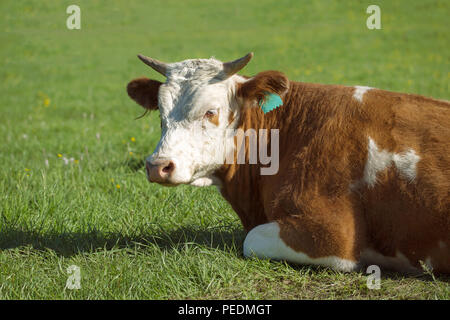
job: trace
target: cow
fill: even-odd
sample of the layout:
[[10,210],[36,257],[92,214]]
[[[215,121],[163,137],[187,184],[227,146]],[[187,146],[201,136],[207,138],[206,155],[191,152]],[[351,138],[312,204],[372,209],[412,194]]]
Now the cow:
[[[129,96],[147,111],[159,109],[161,124],[161,138],[154,151],[146,160],[147,180],[166,186],[185,184],[197,186],[216,185],[238,215],[246,232],[243,248],[244,256],[287,261],[294,264],[323,266],[344,272],[356,271],[371,264],[405,273],[420,273],[430,268],[435,273],[450,274],[450,102],[412,94],[399,93],[363,86],[328,85],[291,81],[280,71],[263,71],[251,77],[238,74],[254,56],[252,52],[239,59],[224,63],[216,59],[191,59],[174,63],[166,63],[141,55],[137,56],[146,64],[167,78],[164,83],[146,78],[137,78],[128,83],[127,90]],[[267,164],[230,161],[223,160],[229,158],[236,160],[238,136],[226,133],[230,130],[277,130],[277,140],[270,134],[265,134],[265,142],[269,145],[276,143],[279,155],[278,166],[273,174],[260,174]],[[267,113],[261,108],[271,94],[279,98],[283,104]],[[245,139],[242,149],[250,150]]]

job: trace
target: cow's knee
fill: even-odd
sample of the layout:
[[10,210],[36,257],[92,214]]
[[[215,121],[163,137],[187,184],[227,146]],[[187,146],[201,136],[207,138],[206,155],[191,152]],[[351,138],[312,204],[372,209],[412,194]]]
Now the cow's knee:
[[279,235],[280,228],[277,222],[271,222],[257,226],[250,231],[247,235],[244,241],[243,248],[244,256],[249,257],[255,256],[259,258],[279,259],[279,254],[278,250],[280,240]]
[[[265,259],[284,260],[297,264],[316,265],[324,266],[332,268],[336,270],[348,272],[357,269],[357,263],[351,260],[346,259],[331,255],[313,258],[304,252],[298,251],[287,245],[285,241],[280,236],[280,225],[276,222],[270,222],[256,227],[249,232],[246,237],[243,246],[244,256],[249,257],[256,257]],[[305,231],[298,230],[299,234],[300,233]]]

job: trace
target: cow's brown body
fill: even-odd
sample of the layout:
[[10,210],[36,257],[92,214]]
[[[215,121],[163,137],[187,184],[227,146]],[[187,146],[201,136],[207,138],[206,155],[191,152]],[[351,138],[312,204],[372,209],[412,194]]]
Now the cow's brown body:
[[[450,103],[416,95],[395,93],[371,88],[312,84],[289,81],[283,73],[276,71],[263,71],[250,78],[236,75],[254,56],[250,53],[239,59],[225,63],[212,59],[195,59],[169,64],[144,56],[138,56],[142,61],[168,78],[165,83],[145,78],[135,79],[126,87],[131,98],[148,110],[160,109],[162,132],[161,141],[146,162],[149,181],[169,185],[184,183],[200,186],[219,182],[222,194],[230,202],[248,233],[244,242],[244,255],[288,260],[295,263],[321,265],[344,271],[351,271],[366,263],[375,264],[403,271],[421,271],[420,261],[436,272],[450,273]],[[224,158],[229,156],[222,147],[233,144],[232,138],[215,134],[229,128],[246,130],[279,129],[279,153],[278,172],[272,175],[262,175],[261,164],[228,164],[217,167],[216,156]],[[266,114],[259,108],[269,94],[277,94],[283,100],[283,106]],[[192,133],[203,132],[202,139]]]
[[[361,102],[353,97],[355,87],[289,82],[289,88],[283,97],[284,106],[264,115],[261,110],[247,109],[241,114],[238,127],[244,129],[279,129],[280,164],[278,174],[266,177],[259,174],[259,165],[226,165],[215,174],[222,182],[221,192],[239,216],[246,230],[271,221],[277,221],[280,226],[280,236],[288,246],[313,258],[333,256],[356,262],[370,261],[375,256],[382,256],[388,266],[392,259],[391,267],[407,271],[404,266],[398,266],[399,255],[413,268],[420,268],[419,261],[426,261],[437,272],[450,273],[450,103],[416,95],[403,94],[374,89],[366,91]],[[403,178],[393,165],[378,173],[376,185],[369,186],[361,182],[367,161],[369,137],[375,141],[380,150],[401,154],[412,148],[420,158],[417,164],[415,180]]]

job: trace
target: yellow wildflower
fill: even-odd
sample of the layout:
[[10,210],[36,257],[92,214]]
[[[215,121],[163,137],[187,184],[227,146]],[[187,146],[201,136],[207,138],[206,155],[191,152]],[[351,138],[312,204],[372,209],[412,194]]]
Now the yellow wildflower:
[[116,186],[117,189],[120,189],[121,186],[118,184]]
[[57,155],[60,159],[62,156],[62,154],[57,154]]
[[134,142],[136,141],[135,137],[131,137],[131,141]]
[[45,98],[44,101],[44,106],[47,107],[48,107],[50,103],[50,99],[49,98]]

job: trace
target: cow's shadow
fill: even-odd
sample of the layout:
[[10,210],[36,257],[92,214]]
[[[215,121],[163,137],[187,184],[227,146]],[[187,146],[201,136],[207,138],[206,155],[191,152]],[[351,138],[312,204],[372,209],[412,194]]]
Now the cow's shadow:
[[[245,238],[245,233],[241,228],[224,226],[215,228],[201,228],[189,226],[170,231],[156,230],[134,236],[125,235],[119,232],[105,233],[95,230],[84,232],[65,232],[61,233],[53,232],[43,234],[35,231],[27,231],[9,228],[0,231],[0,250],[28,247],[38,251],[46,251],[50,249],[60,256],[69,257],[82,253],[100,250],[111,250],[115,248],[131,248],[136,246],[144,248],[150,245],[155,245],[162,250],[177,250],[182,248],[187,244],[203,246],[233,253],[243,258],[242,245]],[[425,281],[434,281],[433,276],[426,274],[402,274],[387,270],[382,273],[381,278],[388,279],[416,278]],[[302,270],[310,269],[320,271],[324,267],[310,266],[304,266],[283,262],[295,269]],[[450,282],[450,276],[441,275],[434,277],[440,280]],[[366,273],[361,268],[360,273]]]
[[245,233],[241,228],[221,226],[223,227],[211,228],[183,227],[177,229],[168,231],[162,230],[155,230],[147,232],[139,232],[138,235],[128,235],[118,232],[105,233],[95,229],[85,232],[53,232],[41,233],[37,232],[11,228],[7,228],[0,231],[0,250],[12,249],[23,247],[30,247],[37,251],[50,249],[60,256],[69,257],[80,253],[89,252],[94,252],[97,250],[110,250],[114,248],[128,248],[138,246],[145,247],[149,245],[155,245],[164,250],[176,250],[184,247],[187,243],[227,251],[231,249],[236,249],[238,254],[242,254],[242,244],[245,237]]

